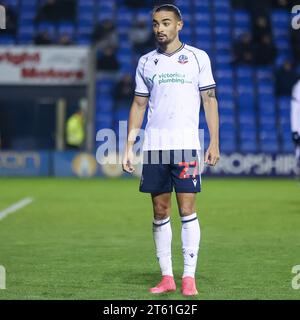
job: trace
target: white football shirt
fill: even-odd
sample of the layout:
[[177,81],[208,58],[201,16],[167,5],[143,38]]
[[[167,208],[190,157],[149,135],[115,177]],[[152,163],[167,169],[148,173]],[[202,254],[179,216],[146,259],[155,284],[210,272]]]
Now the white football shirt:
[[139,60],[136,72],[136,82],[135,95],[149,97],[148,117],[145,132],[144,143],[143,150],[149,150],[195,149],[200,150],[200,144],[198,131],[200,104],[201,100],[199,91],[216,87],[212,73],[210,60],[206,52],[197,48],[184,44],[175,51],[170,54],[163,52],[158,49],[152,51],[142,56]]
[[294,132],[298,132],[299,135],[300,133],[300,79],[294,86],[292,90],[291,112],[291,131]]

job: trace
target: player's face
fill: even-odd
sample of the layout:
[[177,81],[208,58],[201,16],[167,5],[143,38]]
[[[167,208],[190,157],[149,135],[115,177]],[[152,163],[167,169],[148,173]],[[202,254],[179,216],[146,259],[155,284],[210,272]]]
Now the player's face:
[[170,43],[176,38],[178,37],[178,33],[180,29],[181,30],[183,25],[182,21],[178,20],[174,13],[173,12],[165,11],[159,11],[161,12],[156,12],[153,16],[153,31],[155,35],[156,39],[158,43],[163,45]]

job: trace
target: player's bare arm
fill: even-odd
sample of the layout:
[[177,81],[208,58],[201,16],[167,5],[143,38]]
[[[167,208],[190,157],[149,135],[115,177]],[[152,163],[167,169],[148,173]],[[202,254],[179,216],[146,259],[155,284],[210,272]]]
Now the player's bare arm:
[[218,109],[218,105],[215,92],[215,89],[208,89],[210,90],[205,90],[201,92],[202,101],[204,106],[205,114],[210,136],[210,143],[208,148],[205,154],[205,163],[213,166],[217,163],[220,158],[219,145],[219,122]]
[[129,117],[128,130],[128,135],[127,142],[125,148],[122,164],[123,169],[125,172],[132,173],[134,170],[132,163],[133,163],[133,146],[137,136],[139,130],[140,130],[148,102],[148,97],[139,96],[135,95],[133,102],[131,106]]

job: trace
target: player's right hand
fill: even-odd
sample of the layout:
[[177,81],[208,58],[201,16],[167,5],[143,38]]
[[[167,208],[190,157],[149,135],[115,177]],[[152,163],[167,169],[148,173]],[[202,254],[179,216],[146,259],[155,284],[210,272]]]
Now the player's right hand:
[[132,173],[136,170],[133,167],[133,159],[134,157],[132,149],[127,149],[126,147],[126,150],[125,150],[122,162],[122,166],[123,170],[124,171],[128,173]]

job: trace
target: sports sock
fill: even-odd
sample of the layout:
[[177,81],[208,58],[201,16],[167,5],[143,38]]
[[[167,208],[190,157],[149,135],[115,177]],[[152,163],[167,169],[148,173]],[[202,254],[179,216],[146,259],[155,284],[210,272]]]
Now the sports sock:
[[182,240],[182,249],[184,260],[184,268],[183,277],[188,276],[195,277],[195,273],[197,264],[198,253],[200,242],[200,238],[201,236],[199,223],[196,212],[191,215],[182,217],[181,216],[182,226],[181,238]]
[[162,275],[166,275],[173,276],[172,263],[171,251],[172,233],[170,221],[170,217],[160,220],[154,219],[153,224],[153,234],[156,250],[156,254],[160,267]]

